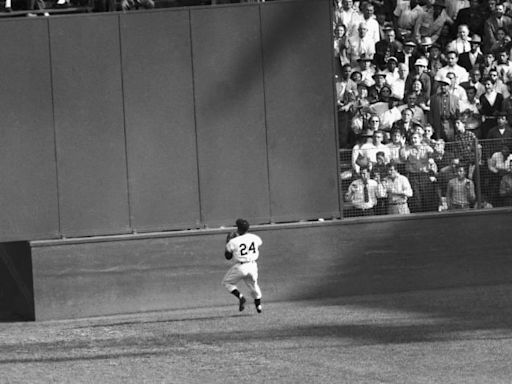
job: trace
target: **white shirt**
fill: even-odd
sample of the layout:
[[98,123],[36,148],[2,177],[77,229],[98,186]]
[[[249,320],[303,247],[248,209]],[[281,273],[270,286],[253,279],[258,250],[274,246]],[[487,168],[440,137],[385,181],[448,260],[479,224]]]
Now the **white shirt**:
[[446,50],[447,52],[451,51],[455,51],[459,53],[460,54],[466,52],[470,52],[471,48],[470,42],[467,40],[462,40],[461,38],[457,38],[457,39],[450,42],[447,46]]
[[456,64],[452,67],[448,66],[448,65],[443,67],[437,71],[436,76],[437,77],[446,77],[447,73],[452,72],[456,75],[456,80],[458,85],[462,82],[468,81],[469,77],[469,75],[465,68],[460,66]]
[[233,254],[233,260],[239,262],[247,262],[256,261],[259,256],[259,248],[262,244],[262,241],[260,237],[254,234],[250,233],[246,233],[230,240],[226,245],[226,250]]

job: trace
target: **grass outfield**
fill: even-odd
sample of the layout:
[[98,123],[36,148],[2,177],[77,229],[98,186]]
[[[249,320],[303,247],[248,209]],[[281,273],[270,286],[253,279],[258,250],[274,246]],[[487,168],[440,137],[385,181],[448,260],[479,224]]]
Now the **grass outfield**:
[[77,320],[22,323],[0,323],[0,383],[348,383],[353,384],[366,383],[510,383],[512,372],[512,286],[489,286],[346,298],[334,300],[264,304],[264,313],[258,315],[251,304],[239,314],[236,299],[226,294],[226,307],[166,312],[158,312]]

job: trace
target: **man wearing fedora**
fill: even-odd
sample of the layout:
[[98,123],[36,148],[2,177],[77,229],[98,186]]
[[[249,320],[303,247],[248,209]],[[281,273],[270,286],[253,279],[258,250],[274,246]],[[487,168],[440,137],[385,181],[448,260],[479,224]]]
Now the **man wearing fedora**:
[[378,41],[375,45],[375,62],[378,68],[382,70],[386,67],[386,62],[389,57],[397,57],[397,53],[402,51],[403,48],[402,43],[396,40],[396,36],[395,32],[392,28],[388,27],[385,30],[385,35],[383,40]]
[[445,0],[434,0],[436,1],[429,0],[426,5],[422,14],[417,19],[414,30],[414,35],[417,41],[420,42],[422,37],[429,36],[432,38],[432,42],[434,42],[438,39],[445,24],[451,25],[455,22],[447,15],[446,9]]
[[459,99],[449,92],[450,84],[450,80],[445,76],[441,77],[437,77],[436,80],[439,85],[439,93],[432,95],[430,109],[431,107],[430,122],[434,128],[436,138],[441,138],[446,141],[453,141],[454,137],[454,129],[453,120],[460,112]]
[[474,68],[478,68],[484,61],[484,57],[480,49],[480,46],[482,42],[481,36],[477,35],[472,35],[470,42],[470,49],[468,52],[464,52],[459,55],[458,64],[469,72]]
[[503,28],[507,31],[510,31],[512,27],[512,18],[505,15],[505,8],[504,4],[497,4],[493,14],[485,21],[484,26],[484,36],[483,40],[484,44],[484,47],[490,47],[497,42],[497,32],[499,28]]

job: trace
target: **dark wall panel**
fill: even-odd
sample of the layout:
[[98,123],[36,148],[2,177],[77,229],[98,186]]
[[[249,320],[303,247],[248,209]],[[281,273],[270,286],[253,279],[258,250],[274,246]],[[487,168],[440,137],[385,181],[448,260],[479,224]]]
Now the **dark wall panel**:
[[262,27],[265,86],[269,155],[269,168],[271,192],[271,210],[274,221],[286,221],[339,215],[339,202],[337,188],[337,171],[336,136],[333,112],[332,71],[332,47],[330,41],[330,3],[325,1],[295,1],[283,3],[269,3],[262,7]]
[[92,15],[78,17],[56,18],[50,20],[50,31],[57,153],[60,199],[61,230],[64,236],[94,235],[125,232],[129,230],[129,218],[126,161],[120,55],[118,15]]
[[199,164],[201,207],[206,225],[231,224],[234,216],[244,216],[255,222],[269,221],[269,201],[263,85],[259,6],[241,6],[191,10],[192,38]]
[[0,23],[0,43],[2,47],[0,58],[0,102],[2,113],[2,122],[0,126],[0,178],[1,182],[0,203],[2,210],[2,219],[0,223],[0,241],[46,238],[56,237],[59,231],[55,151],[53,124],[49,45],[47,30],[47,20],[32,20],[12,20]]
[[121,15],[122,60],[126,126],[130,201],[133,228],[137,231],[196,227],[200,220],[196,142],[194,116],[192,70],[188,10],[176,11],[164,11],[157,13],[134,13]]

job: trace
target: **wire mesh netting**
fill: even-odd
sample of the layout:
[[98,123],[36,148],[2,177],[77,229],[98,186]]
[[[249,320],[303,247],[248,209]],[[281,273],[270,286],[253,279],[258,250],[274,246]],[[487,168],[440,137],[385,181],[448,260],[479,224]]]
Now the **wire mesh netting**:
[[340,150],[342,194],[344,198],[344,217],[352,217],[425,212],[438,212],[512,206],[512,157],[511,153],[512,143],[511,139],[479,140],[470,135],[459,135],[455,141],[431,140],[414,134],[407,142],[404,137],[392,135],[389,142],[384,144],[385,135],[377,132],[371,135],[363,135],[359,143],[351,150]]

